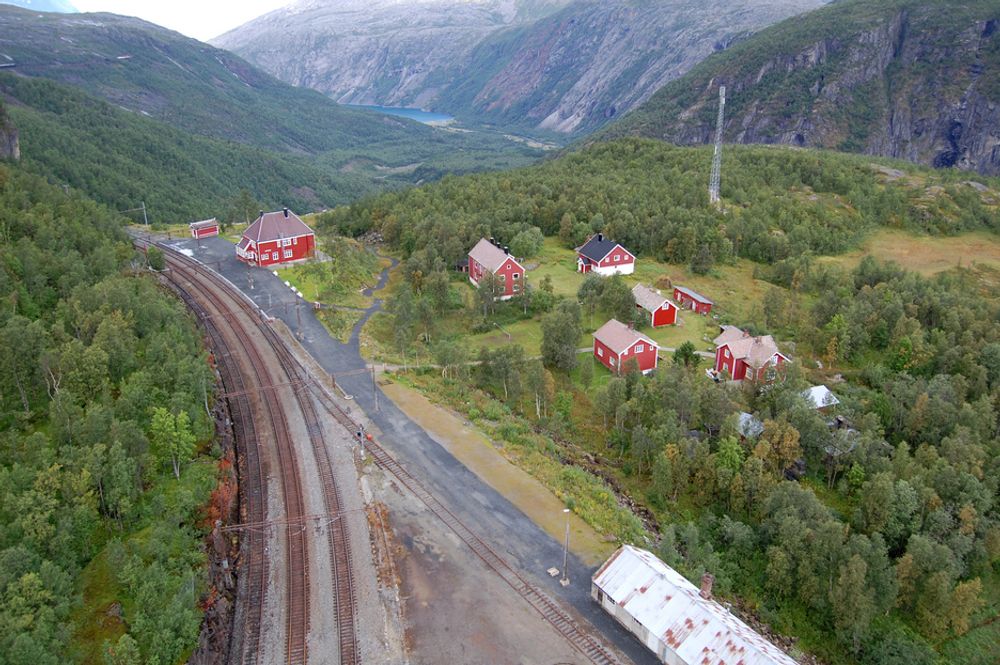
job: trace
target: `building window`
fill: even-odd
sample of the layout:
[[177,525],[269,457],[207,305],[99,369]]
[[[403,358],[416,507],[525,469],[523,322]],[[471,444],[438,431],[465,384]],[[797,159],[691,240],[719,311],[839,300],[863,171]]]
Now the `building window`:
[[615,254],[613,259],[616,263],[617,262],[620,260],[620,256],[616,254]]
[[614,356],[610,356],[609,359],[611,365],[614,366],[616,365],[616,359]]
[[636,346],[636,351],[637,353],[641,353],[644,352],[644,345],[640,345],[642,344]]
[[723,352],[724,357],[729,358],[730,354],[728,348],[725,348]]
[[290,250],[284,250],[283,255],[285,259],[290,258],[293,256],[293,252]]
[[598,356],[603,357],[604,355],[604,353],[603,348],[598,347],[597,352],[598,352]]
[[513,273],[513,275],[512,276],[515,281],[520,279],[520,277],[519,273]]

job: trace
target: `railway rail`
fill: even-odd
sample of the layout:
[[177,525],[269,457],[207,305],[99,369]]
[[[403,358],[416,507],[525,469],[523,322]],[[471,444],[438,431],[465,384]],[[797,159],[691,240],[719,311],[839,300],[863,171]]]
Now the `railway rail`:
[[[576,649],[595,665],[619,665],[620,661],[603,643],[582,629],[560,605],[524,577],[394,459],[374,438],[370,437],[362,443],[378,465],[392,475],[418,498],[462,540],[485,564],[526,601]],[[300,404],[309,403],[303,410],[318,466],[331,470],[321,438],[318,419],[311,401],[302,397],[304,393],[311,392],[331,416],[352,433],[359,431],[359,424],[347,414],[325,388],[311,379],[309,373],[272,328],[260,323],[259,328],[268,339],[288,372],[289,383],[295,384],[295,392]],[[353,584],[350,580],[349,548],[343,547],[346,551],[346,562],[335,562],[337,617],[341,617],[342,602],[353,609]],[[349,635],[347,626],[341,625],[341,663],[355,663],[359,660],[350,660],[352,652],[357,659],[357,649],[352,610]],[[223,283],[224,288],[256,321],[266,314],[228,281]],[[340,505],[335,482],[328,493],[324,477],[324,496],[330,496],[327,511],[337,513]],[[343,519],[331,523],[345,528],[342,534],[335,533],[335,529],[327,530],[331,543],[346,543],[346,523]],[[208,270],[195,260],[176,253],[167,246],[167,256],[192,265],[194,270]],[[230,389],[226,389],[245,399],[244,389]],[[347,578],[341,578],[340,570],[346,570]],[[335,548],[331,547],[331,557],[336,557]],[[353,649],[344,648],[353,643]],[[321,456],[326,463],[320,463]]]
[[[183,279],[200,286],[200,291],[216,305],[217,316],[233,324],[233,330],[253,369],[257,387],[248,388],[244,385],[226,384],[226,399],[246,400],[249,395],[258,394],[265,406],[269,421],[274,427],[284,491],[286,534],[289,551],[287,575],[286,642],[285,663],[306,663],[308,657],[306,640],[309,629],[309,569],[305,530],[292,526],[306,519],[301,481],[289,435],[288,424],[274,388],[285,387],[291,389],[305,423],[321,484],[325,514],[334,515],[343,513],[341,497],[322,432],[322,425],[311,395],[304,389],[310,380],[308,372],[301,366],[272,328],[261,321],[261,312],[240,291],[198,262],[166,248],[165,256],[172,270]],[[347,520],[335,519],[325,524],[333,582],[332,596],[334,604],[341,665],[354,665],[361,662],[356,630],[356,599]],[[268,351],[274,353],[288,378],[288,382],[274,381],[250,335],[238,322],[237,313],[223,302],[216,291],[223,292],[254,325],[268,343]],[[256,616],[244,621],[236,632],[249,635],[249,643],[257,647],[243,650],[243,662],[254,663],[259,653],[260,626],[259,603]],[[231,356],[230,348],[219,336],[219,341],[227,356]],[[264,519],[248,519],[260,523]],[[168,274],[174,284],[178,281]]]

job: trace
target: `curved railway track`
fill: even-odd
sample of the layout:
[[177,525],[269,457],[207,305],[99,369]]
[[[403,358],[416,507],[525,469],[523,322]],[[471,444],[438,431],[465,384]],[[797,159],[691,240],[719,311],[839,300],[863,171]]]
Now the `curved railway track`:
[[[583,629],[558,603],[525,578],[417,480],[374,440],[370,438],[363,444],[379,466],[392,475],[418,498],[462,540],[482,561],[527,602],[575,648],[594,665],[617,665],[621,662],[601,641]],[[262,312],[238,289],[193,259],[176,253],[169,246],[163,246],[170,261],[183,264],[181,272],[207,273],[215,288],[222,288],[256,324],[269,343],[269,350],[277,354],[290,380],[287,385],[296,384],[295,394],[300,406],[323,482],[324,498],[329,514],[335,515],[341,510],[338,490],[332,476],[332,468],[322,439],[320,422],[313,403],[304,393],[312,393],[331,416],[353,434],[359,426],[340,406],[326,390],[311,379],[308,372],[290,351],[274,330],[261,322]],[[354,620],[354,591],[346,525],[343,520],[333,520],[328,532],[335,587],[334,591],[343,664],[359,662]],[[228,321],[232,319],[232,313],[219,312]]]
[[[310,597],[308,545],[302,521],[306,516],[303,489],[289,427],[276,390],[280,386],[302,385],[310,377],[275,332],[261,321],[259,310],[237,289],[198,262],[165,248],[170,271],[166,276],[205,325],[218,353],[227,362],[219,363],[235,420],[239,420],[245,442],[249,488],[240,487],[247,497],[246,519],[257,524],[267,520],[264,475],[250,413],[251,396],[256,392],[275,442],[282,482],[288,554],[286,564],[285,663],[307,663]],[[355,622],[355,593],[347,522],[337,517],[342,511],[341,498],[323,436],[322,425],[310,394],[296,387],[292,392],[303,416],[320,479],[325,513],[333,517],[326,529],[333,585],[332,591],[341,665],[354,665],[360,661]],[[268,562],[264,552],[264,536],[251,529],[243,536],[246,549],[241,586],[244,602],[237,602],[230,663],[257,663],[260,654],[261,610],[266,592]],[[275,354],[289,381],[279,384],[268,369],[256,342],[237,313],[243,313],[267,342],[267,352]],[[248,388],[231,353],[235,350],[247,359],[255,388]],[[212,319],[220,317],[226,321],[239,349],[228,343]],[[212,315],[182,282],[186,282],[211,303]]]

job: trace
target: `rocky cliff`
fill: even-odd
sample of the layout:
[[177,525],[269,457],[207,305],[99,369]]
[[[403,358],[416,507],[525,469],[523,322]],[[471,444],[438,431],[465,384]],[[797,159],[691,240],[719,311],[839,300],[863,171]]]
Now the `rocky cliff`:
[[488,123],[569,133],[592,130],[648,99],[659,87],[683,74],[708,55],[776,21],[820,6],[824,0],[650,0],[642,3],[631,0],[421,0],[404,4],[397,0],[306,0],[258,19],[215,40],[215,44],[234,51],[289,83],[315,88],[341,102],[424,107]]
[[725,142],[772,143],[829,148],[897,158],[940,167],[954,166],[991,175],[1000,171],[1000,0],[984,0],[954,3],[931,0],[843,0],[803,17],[781,23],[710,59],[664,88],[628,117],[606,129],[601,136],[640,135],[657,137],[680,144],[707,143],[713,139],[719,84],[728,86]]

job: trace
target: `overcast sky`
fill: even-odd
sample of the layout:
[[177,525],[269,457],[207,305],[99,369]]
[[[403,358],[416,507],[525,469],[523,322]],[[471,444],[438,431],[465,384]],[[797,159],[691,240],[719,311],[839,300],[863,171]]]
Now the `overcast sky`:
[[215,37],[256,17],[290,3],[293,0],[70,0],[79,11],[88,12],[102,11],[138,17],[203,41]]

